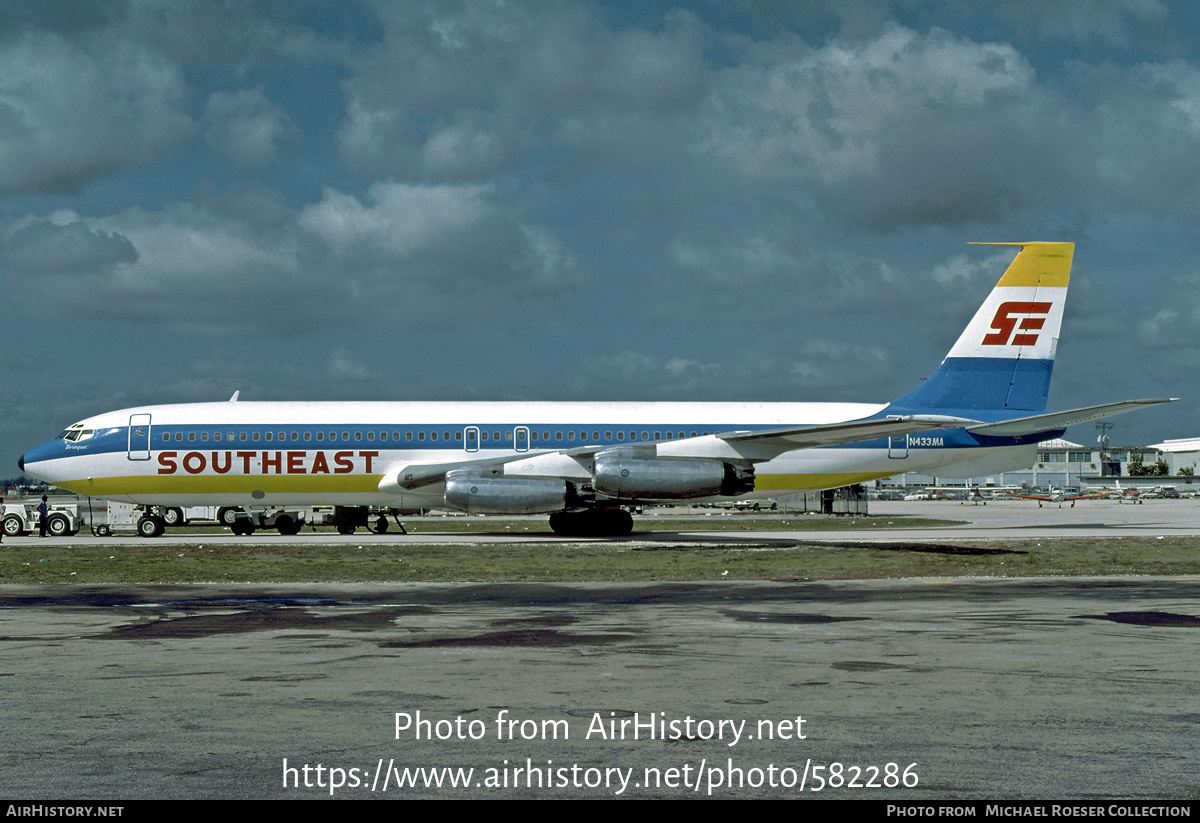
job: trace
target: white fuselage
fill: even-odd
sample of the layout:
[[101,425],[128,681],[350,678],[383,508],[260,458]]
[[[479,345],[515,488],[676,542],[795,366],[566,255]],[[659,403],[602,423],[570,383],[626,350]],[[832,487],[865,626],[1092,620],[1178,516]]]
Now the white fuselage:
[[[81,494],[147,505],[289,506],[318,504],[440,507],[444,484],[434,483],[414,489],[397,484],[398,471],[416,466],[500,465],[504,476],[549,477],[587,482],[593,454],[604,449],[641,446],[657,458],[704,458],[761,461],[752,443],[729,443],[716,434],[855,420],[879,414],[886,405],[850,403],[426,402],[229,402],[140,407],[97,415],[72,426],[60,438],[26,453],[22,466],[29,474]],[[836,447],[789,451],[757,464],[753,496],[764,497],[839,486],[906,472],[969,476],[1031,464],[1035,445],[985,447],[939,432]]]

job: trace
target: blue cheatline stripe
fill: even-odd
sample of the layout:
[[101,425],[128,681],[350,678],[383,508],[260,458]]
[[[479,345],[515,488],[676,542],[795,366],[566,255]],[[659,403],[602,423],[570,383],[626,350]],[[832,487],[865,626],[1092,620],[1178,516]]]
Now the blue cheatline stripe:
[[947,358],[934,373],[912,392],[893,402],[892,407],[911,409],[972,409],[1013,410],[1039,412],[1046,409],[1054,360],[992,358]]
[[[152,423],[151,451],[231,450],[330,451],[363,449],[465,452],[465,425],[442,423],[366,426],[354,424],[329,425],[293,424],[188,424]],[[669,425],[659,421],[652,425],[556,423],[519,424],[530,432],[523,442],[530,452],[567,449],[591,446],[604,447],[688,438],[736,428],[748,430],[773,427],[764,424],[752,426]],[[74,442],[56,439],[26,452],[27,462],[65,457],[74,454],[126,453],[129,433],[128,427],[107,427],[85,440]],[[518,424],[472,425],[489,438],[472,437],[472,450],[513,450],[517,442],[512,436]]]

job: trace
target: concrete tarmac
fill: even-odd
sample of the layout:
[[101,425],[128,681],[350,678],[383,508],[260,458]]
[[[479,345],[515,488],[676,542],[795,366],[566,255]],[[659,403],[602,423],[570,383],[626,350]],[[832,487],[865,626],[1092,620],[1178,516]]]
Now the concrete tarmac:
[[[1200,750],[1200,578],[920,580],[790,583],[499,584],[116,586],[0,586],[0,725],[4,730],[0,795],[25,799],[251,798],[446,798],[763,797],[897,799],[1195,799],[1200,793],[1195,752]],[[979,513],[976,528],[1078,529],[1106,535],[1130,529],[1195,534],[1192,500],[1106,508],[1036,509],[988,522],[1002,508],[914,502],[903,510],[933,517],[938,506]],[[938,529],[903,535],[946,536]]]

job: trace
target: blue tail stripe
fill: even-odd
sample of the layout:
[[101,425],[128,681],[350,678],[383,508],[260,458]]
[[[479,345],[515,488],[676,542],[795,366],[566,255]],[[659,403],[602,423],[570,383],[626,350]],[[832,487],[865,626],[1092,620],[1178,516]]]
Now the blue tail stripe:
[[917,409],[1008,409],[1037,412],[1047,409],[1049,388],[1054,360],[956,357],[946,359],[933,374],[912,392],[893,402],[894,407]]

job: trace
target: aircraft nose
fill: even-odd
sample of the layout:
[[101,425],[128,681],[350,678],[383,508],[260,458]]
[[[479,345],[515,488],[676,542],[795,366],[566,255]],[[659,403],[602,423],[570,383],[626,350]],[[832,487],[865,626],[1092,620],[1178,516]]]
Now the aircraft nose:
[[23,455],[19,458],[18,463],[18,465],[22,472],[23,470],[24,472],[24,466],[25,462],[24,459],[24,455]]

